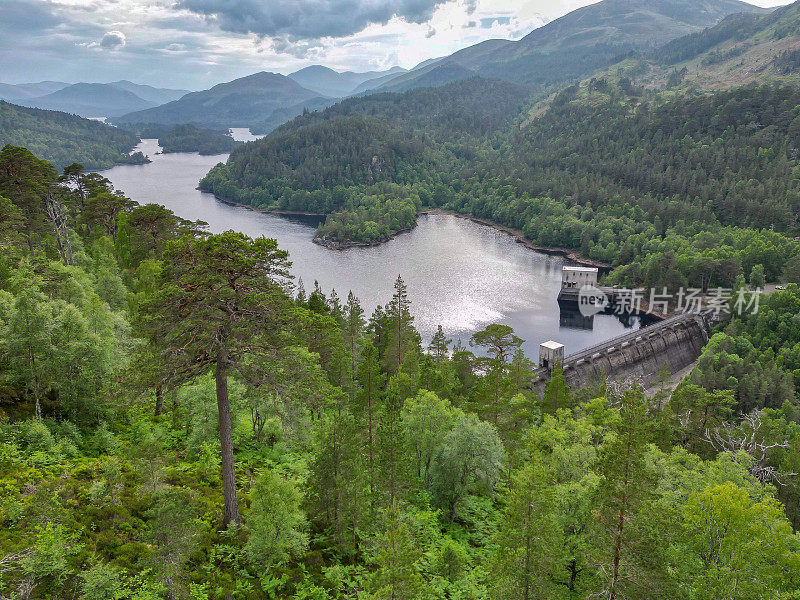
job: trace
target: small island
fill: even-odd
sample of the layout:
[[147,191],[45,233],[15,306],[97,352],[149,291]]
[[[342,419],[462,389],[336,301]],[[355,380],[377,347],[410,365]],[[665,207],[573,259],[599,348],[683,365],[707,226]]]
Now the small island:
[[157,137],[163,153],[196,152],[202,155],[213,155],[230,153],[243,143],[234,140],[228,132],[208,129],[191,124],[175,126]]
[[392,183],[384,182],[356,191],[350,191],[349,197],[343,204],[341,209],[328,215],[324,223],[319,226],[314,242],[331,249],[345,249],[351,247],[376,245],[391,239],[399,233],[412,229],[416,223],[417,214],[421,206],[421,201],[418,196],[409,192],[407,188]]

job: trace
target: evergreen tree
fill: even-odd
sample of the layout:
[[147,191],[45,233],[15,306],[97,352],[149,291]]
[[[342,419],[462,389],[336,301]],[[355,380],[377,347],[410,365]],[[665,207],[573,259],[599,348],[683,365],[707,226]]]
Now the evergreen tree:
[[451,343],[452,345],[452,340],[446,338],[441,325],[439,325],[436,333],[433,337],[428,347],[429,351],[437,363],[441,363],[449,357],[449,352],[448,348]]
[[239,368],[246,356],[256,349],[252,342],[254,335],[262,337],[265,344],[276,345],[281,343],[279,332],[286,327],[287,305],[286,280],[288,276],[287,254],[279,250],[275,241],[263,238],[254,241],[241,234],[228,232],[202,239],[183,238],[171,244],[165,252],[162,287],[142,304],[142,325],[147,334],[166,350],[168,359],[179,363],[186,381],[213,368],[215,373],[225,506],[223,523],[241,522],[237,497],[228,388],[228,372],[230,368]]
[[655,476],[648,466],[646,458],[652,425],[648,417],[645,397],[640,389],[630,389],[625,391],[620,401],[618,420],[612,423],[610,439],[602,446],[598,466],[603,478],[598,497],[599,507],[599,541],[602,565],[601,570],[605,575],[604,595],[610,600],[629,597],[635,589],[646,590],[653,581],[650,577],[647,550],[640,545],[645,535],[645,527],[640,517],[654,493]]
[[413,327],[414,319],[410,312],[410,302],[408,298],[407,289],[402,277],[398,275],[394,285],[395,292],[390,303],[386,307],[386,315],[389,327],[388,332],[388,343],[386,351],[386,368],[391,372],[396,372],[400,370],[408,352],[412,350],[414,346],[418,345],[418,335]]

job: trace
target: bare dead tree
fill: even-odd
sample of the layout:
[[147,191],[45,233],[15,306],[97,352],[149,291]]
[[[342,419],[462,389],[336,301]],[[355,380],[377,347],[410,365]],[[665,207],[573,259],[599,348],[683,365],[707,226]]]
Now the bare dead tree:
[[787,478],[797,476],[795,472],[782,473],[778,471],[776,467],[767,464],[769,456],[771,451],[779,448],[784,449],[789,447],[789,440],[766,443],[761,434],[763,424],[762,411],[756,410],[744,416],[739,424],[728,422],[712,429],[706,429],[703,440],[708,443],[718,452],[730,452],[735,458],[742,453],[747,455],[753,459],[748,468],[749,472],[762,483],[774,483],[783,486]]
[[67,223],[66,212],[57,196],[53,193],[48,193],[45,204],[46,214],[53,228],[60,253],[66,266],[74,265],[73,253],[69,236],[69,229]]

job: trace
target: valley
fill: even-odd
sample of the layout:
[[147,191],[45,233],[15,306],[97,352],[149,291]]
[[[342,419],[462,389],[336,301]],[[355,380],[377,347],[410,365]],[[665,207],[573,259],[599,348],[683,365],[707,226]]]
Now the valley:
[[184,219],[205,221],[213,234],[233,229],[253,237],[265,236],[277,240],[279,247],[289,252],[293,273],[310,290],[316,280],[327,293],[334,289],[344,298],[351,290],[370,313],[390,294],[398,273],[406,280],[410,300],[414,302],[417,327],[427,344],[441,325],[447,336],[467,344],[473,332],[495,321],[510,325],[524,341],[525,353],[535,360],[540,343],[557,338],[573,353],[639,326],[638,318],[624,323],[612,315],[596,315],[591,328],[579,329],[560,325],[559,307],[555,300],[559,290],[563,259],[541,254],[521,246],[510,235],[448,215],[420,216],[418,227],[379,247],[355,248],[344,251],[329,250],[313,243],[319,218],[286,217],[254,212],[245,207],[229,206],[194,188],[199,178],[226,155],[202,157],[195,154],[156,154],[158,147],[154,140],[145,140],[138,148],[154,162],[141,166],[119,166],[102,173],[115,187],[140,204],[159,203]]
[[0,600],[797,600],[800,592],[800,2],[725,0],[489,0],[394,3],[360,0],[273,2],[222,0],[56,2],[11,0],[0,7],[0,74],[0,129]]

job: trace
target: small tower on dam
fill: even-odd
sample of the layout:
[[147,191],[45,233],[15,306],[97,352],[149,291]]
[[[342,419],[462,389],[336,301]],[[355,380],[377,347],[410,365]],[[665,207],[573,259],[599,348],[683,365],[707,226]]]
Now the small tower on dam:
[[565,355],[565,346],[557,342],[551,340],[541,344],[539,351],[539,367],[551,370],[559,363],[563,363]]
[[609,299],[605,291],[597,287],[599,268],[591,267],[566,266],[562,267],[562,277],[561,288],[558,295],[558,305],[573,308],[578,308],[583,304],[590,306],[588,313],[595,314],[602,311],[608,304]]
[[564,266],[562,269],[562,289],[579,289],[586,286],[596,286],[598,279],[598,268],[590,267]]

